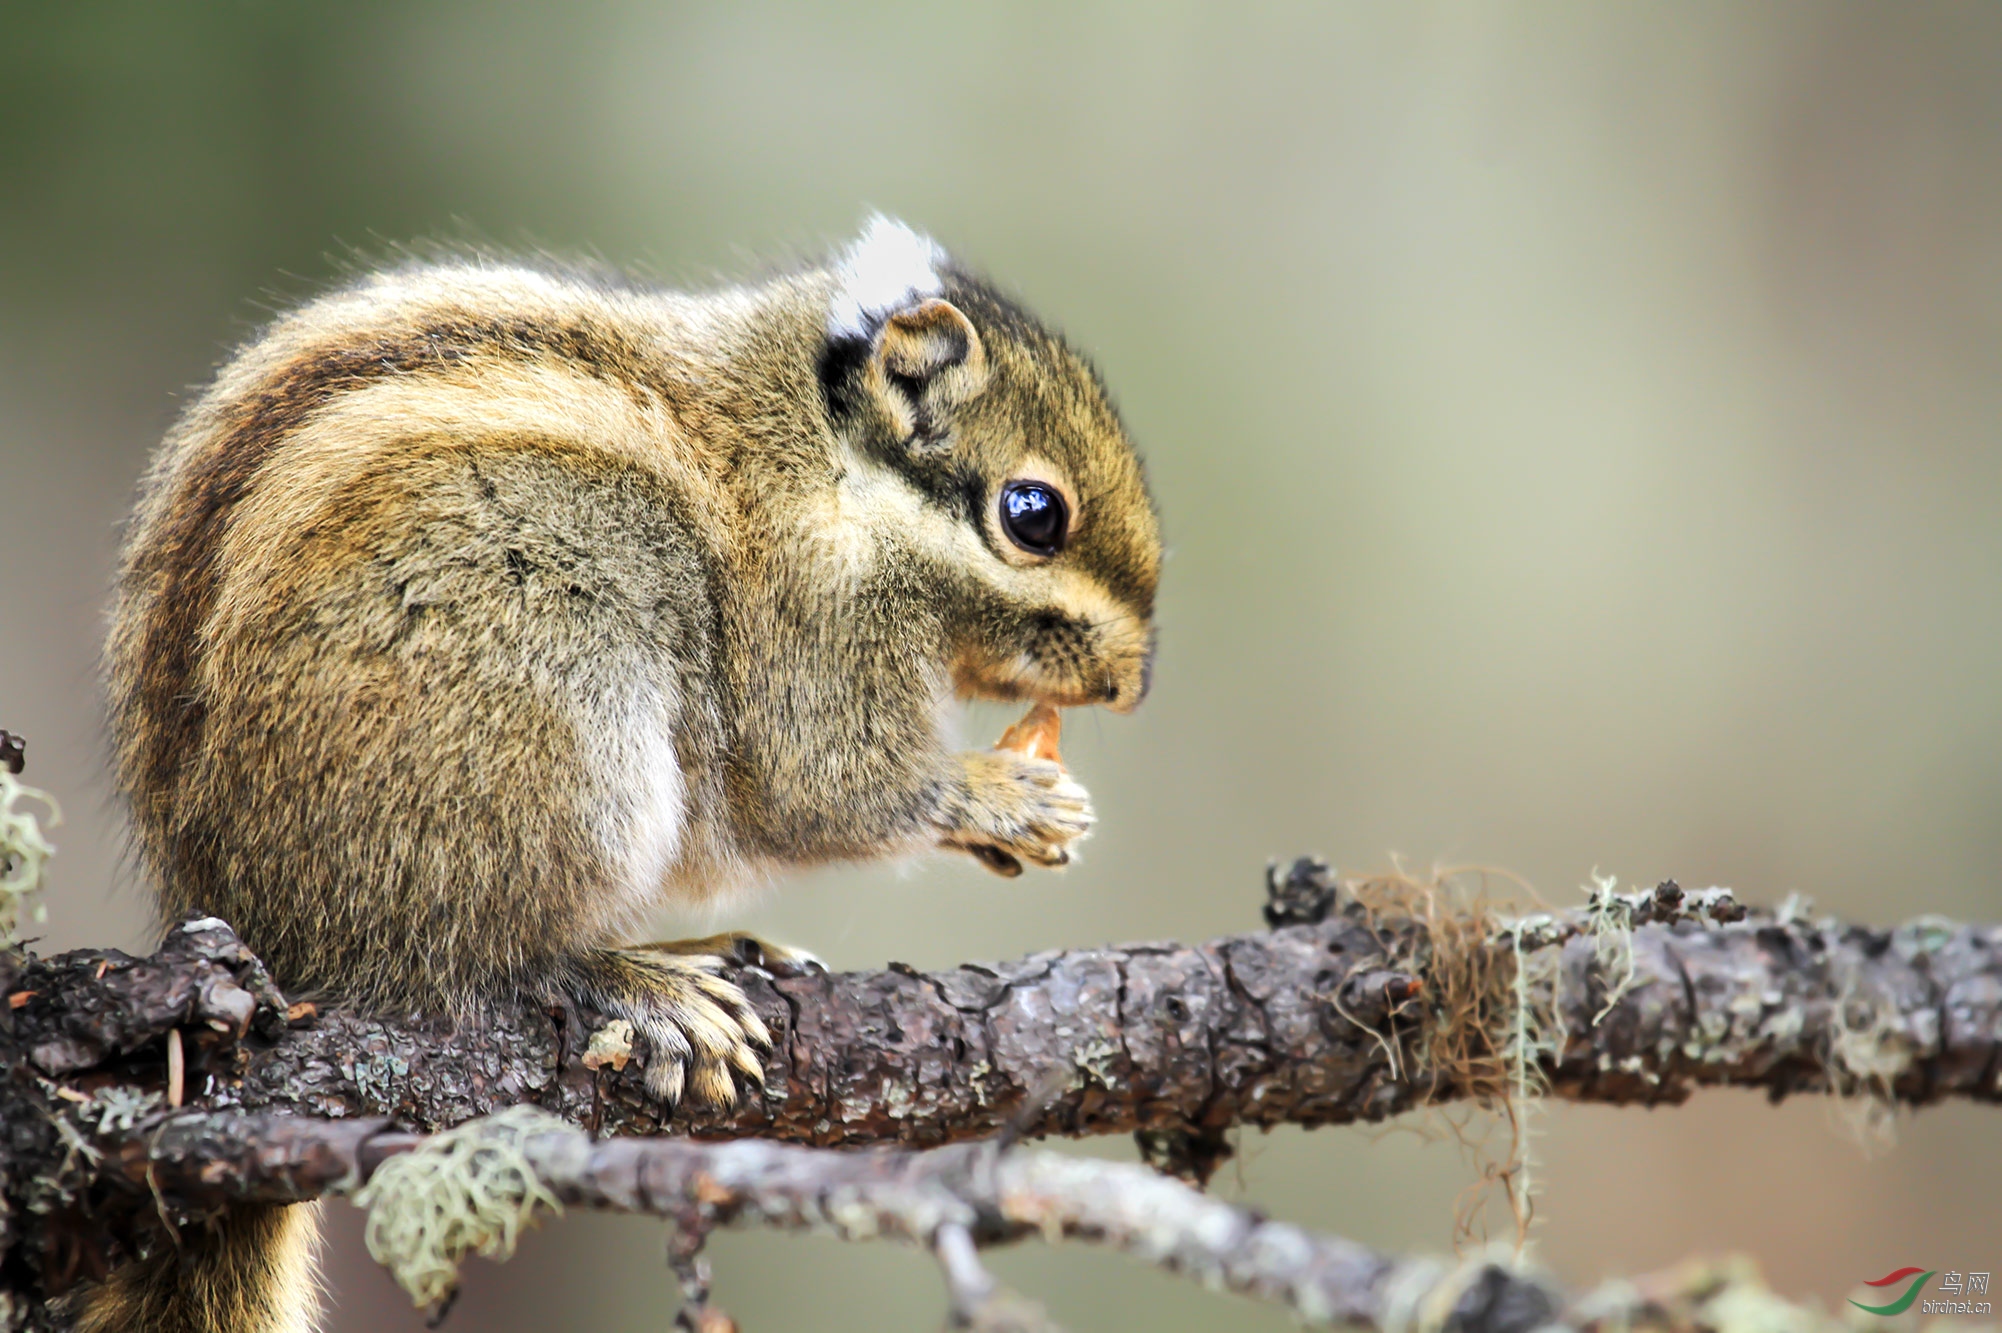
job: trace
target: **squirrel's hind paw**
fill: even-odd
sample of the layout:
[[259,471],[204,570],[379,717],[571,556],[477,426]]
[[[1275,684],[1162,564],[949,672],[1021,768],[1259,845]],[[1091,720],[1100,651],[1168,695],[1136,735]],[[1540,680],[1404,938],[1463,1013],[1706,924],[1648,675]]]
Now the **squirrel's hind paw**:
[[[701,1105],[729,1108],[739,1101],[739,1081],[762,1088],[764,1077],[762,1055],[773,1046],[769,1030],[737,985],[719,975],[725,959],[699,947],[682,950],[679,942],[636,949],[600,950],[579,961],[572,978],[572,990],[580,1001],[610,1016],[628,1020],[646,1044],[646,1088],[671,1111],[687,1095]],[[712,941],[689,941],[692,947]]]

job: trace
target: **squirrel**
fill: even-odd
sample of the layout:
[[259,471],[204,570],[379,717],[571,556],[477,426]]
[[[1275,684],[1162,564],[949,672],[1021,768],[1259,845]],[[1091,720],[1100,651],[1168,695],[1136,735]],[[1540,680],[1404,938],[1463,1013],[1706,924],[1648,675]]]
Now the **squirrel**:
[[[916,230],[880,215],[830,260],[696,295],[604,275],[467,257],[381,270],[281,317],[231,358],[173,426],[152,461],[126,538],[106,654],[116,775],[163,919],[210,914],[228,920],[284,986],[371,1007],[462,1012],[523,995],[628,1019],[641,1037],[651,1095],[726,1105],[760,1081],[770,1034],[722,967],[731,960],[782,970],[811,960],[741,935],[628,947],[656,908],[708,903],[790,867],[954,848],[1001,872],[1064,865],[1094,820],[1086,792],[1052,759],[1004,750],[954,750],[946,733],[956,698],[1132,710],[1149,690],[1161,539],[1142,464],[1100,378],[1062,338]],[[244,1207],[174,1249],[124,1265],[84,1301],[81,1329],[256,1333],[313,1326],[310,1208]]]

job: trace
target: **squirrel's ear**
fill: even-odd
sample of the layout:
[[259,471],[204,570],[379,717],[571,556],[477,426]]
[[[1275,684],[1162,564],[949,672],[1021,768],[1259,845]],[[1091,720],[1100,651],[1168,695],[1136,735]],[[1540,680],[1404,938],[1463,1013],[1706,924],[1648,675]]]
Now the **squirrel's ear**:
[[828,314],[828,352],[821,371],[833,402],[854,404],[857,388],[896,424],[900,438],[931,444],[942,437],[949,412],[979,393],[987,380],[987,359],[978,334],[964,313],[942,297],[947,258],[935,243],[900,222],[876,214],[836,266],[838,283]]
[[939,418],[977,395],[986,386],[987,360],[981,340],[972,323],[960,309],[944,299],[932,298],[888,316],[878,336],[868,375],[869,388],[878,395],[888,395],[891,400],[884,403],[901,421],[907,414],[917,435],[930,434]]

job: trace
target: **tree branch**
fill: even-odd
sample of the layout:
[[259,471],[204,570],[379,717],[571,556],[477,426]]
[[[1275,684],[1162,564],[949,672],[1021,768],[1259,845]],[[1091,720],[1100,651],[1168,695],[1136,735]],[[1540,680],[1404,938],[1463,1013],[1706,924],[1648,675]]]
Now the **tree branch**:
[[[1430,886],[1365,881],[1339,890],[1323,869],[1304,862],[1273,881],[1272,929],[1208,942],[1053,952],[1006,964],[777,978],[749,968],[739,978],[776,1036],[764,1093],[731,1112],[678,1113],[669,1127],[703,1139],[753,1137],[811,1145],[927,1147],[976,1139],[1140,1131],[1155,1161],[1198,1178],[1228,1150],[1221,1135],[1235,1125],[1350,1123],[1468,1097],[1493,1104],[1530,1091],[1611,1104],[1677,1102],[1701,1085],[1870,1095],[1916,1105],[1951,1097],[2002,1101],[2002,930],[1922,918],[1888,931],[1747,911],[1719,892],[1598,893],[1585,909],[1506,921]],[[395,1125],[433,1131],[527,1101],[602,1135],[657,1132],[636,1059],[563,1027],[560,1017],[526,1005],[458,1023],[290,1007],[224,924],[202,920],[177,929],[151,959],[92,949],[41,960],[14,949],[0,954],[0,1055],[7,1069],[0,1138],[0,1292],[55,1294],[148,1243],[161,1218],[195,1220],[235,1199],[316,1197]],[[167,1106],[169,1039],[177,1032],[187,1107]],[[969,1273],[958,1238],[925,1236],[949,1272]],[[971,1277],[953,1288],[970,1310],[982,1299]]]
[[[1496,1267],[1394,1259],[1350,1242],[1265,1219],[1141,1167],[984,1142],[918,1152],[890,1149],[832,1152],[756,1140],[597,1139],[544,1112],[519,1108],[433,1138],[392,1131],[382,1121],[330,1122],[266,1113],[193,1113],[174,1116],[149,1137],[131,1139],[111,1169],[129,1186],[171,1201],[215,1196],[219,1185],[238,1201],[283,1202],[386,1180],[382,1165],[414,1150],[470,1160],[479,1152],[521,1163],[561,1205],[664,1217],[697,1241],[719,1226],[758,1225],[856,1240],[891,1239],[929,1248],[938,1256],[963,1325],[978,1327],[1034,1317],[984,1272],[975,1250],[1037,1237],[1099,1243],[1212,1286],[1280,1305],[1309,1323],[1385,1327],[1391,1304],[1435,1300],[1452,1285],[1445,1308],[1485,1317],[1463,1324],[1469,1330],[1527,1330],[1547,1323],[1561,1302],[1554,1289]],[[440,1173],[432,1170],[369,1201],[374,1208],[421,1214],[451,1207],[437,1196]],[[421,1239],[393,1268],[428,1300],[446,1295],[442,1285],[423,1286],[440,1257]],[[442,1258],[454,1265],[476,1242],[463,1239]],[[525,1221],[534,1204],[515,1192]],[[193,1226],[200,1215],[186,1212],[175,1220]]]
[[[681,1111],[671,1124],[701,1137],[752,1136],[823,1145],[934,1144],[997,1134],[1053,1071],[1059,1084],[1023,1134],[1082,1136],[1150,1128],[1355,1123],[1493,1090],[1421,1057],[1441,1018],[1424,1003],[1447,988],[1426,921],[1373,917],[1352,897],[1323,920],[1193,945],[1153,944],[1045,953],[1010,963],[777,978],[751,968],[738,975],[776,1039],[762,1095],[729,1112]],[[1700,1085],[1757,1088],[1771,1094],[1868,1091],[1915,1106],[1951,1097],[2002,1099],[2002,929],[1920,918],[1890,931],[1736,910],[1728,923],[1700,913],[1596,935],[1590,910],[1536,917],[1479,942],[1480,963],[1510,965],[1519,935],[1531,1008],[1547,1020],[1536,1074],[1560,1098],[1614,1104],[1679,1102]],[[11,997],[9,1038],[44,1076],[163,1087],[166,1032],[194,1028],[187,1075],[192,1102],[327,1116],[385,1115],[430,1130],[527,1100],[607,1133],[656,1132],[662,1126],[643,1093],[639,1060],[591,1071],[576,1059],[588,1034],[571,1034],[563,1069],[560,1018],[527,1005],[456,1023],[423,1016],[380,1017],[336,1010],[283,1023],[284,1003],[226,926],[176,931],[153,959],[100,950],[0,962],[0,986]]]
[[[371,1249],[383,1220],[396,1243],[381,1257],[422,1303],[448,1308],[459,1261],[471,1251],[507,1258],[515,1233],[553,1205],[654,1216],[672,1223],[668,1260],[683,1283],[685,1305],[675,1326],[698,1333],[734,1333],[736,1325],[711,1303],[701,1246],[716,1228],[761,1226],[857,1241],[890,1240],[928,1248],[938,1260],[949,1292],[949,1326],[999,1333],[1058,1333],[1041,1309],[998,1284],[980,1261],[979,1249],[1034,1239],[1100,1244],[1208,1286],[1285,1308],[1304,1324],[1389,1331],[1425,1326],[1460,1333],[1530,1333],[1534,1330],[1652,1329],[1672,1333],[1759,1333],[1783,1314],[1787,1327],[1838,1333],[1840,1321],[1780,1302],[1747,1265],[1693,1266],[1576,1296],[1503,1258],[1479,1254],[1463,1262],[1391,1256],[1223,1203],[1142,1167],[985,1142],[929,1150],[875,1149],[841,1152],[755,1140],[599,1139],[536,1108],[519,1106],[429,1138],[393,1130],[384,1120],[326,1121],[273,1113],[197,1112],[172,1115],[149,1134],[132,1134],[104,1171],[135,1195],[145,1192],[168,1223],[186,1229],[202,1221],[190,1198],[276,1203],[345,1192],[371,1208]],[[394,1163],[421,1159],[425,1168],[396,1175]],[[464,1200],[478,1194],[480,1221]],[[458,1214],[449,1228],[431,1221]]]

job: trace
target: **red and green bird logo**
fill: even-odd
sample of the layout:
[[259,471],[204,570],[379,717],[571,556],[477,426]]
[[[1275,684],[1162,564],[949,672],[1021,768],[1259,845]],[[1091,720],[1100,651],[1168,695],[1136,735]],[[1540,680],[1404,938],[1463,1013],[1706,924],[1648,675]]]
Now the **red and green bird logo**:
[[1866,1313],[1882,1316],[1895,1316],[1903,1313],[1912,1305],[1929,1280],[1937,1270],[1922,1270],[1915,1266],[1906,1266],[1864,1285],[1882,1288],[1911,1279],[1903,1294],[1890,1303],[1878,1306],[1868,1305],[1852,1299],[1850,1303]]

